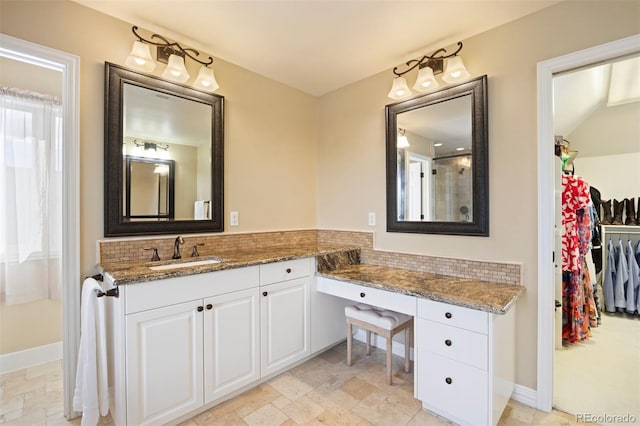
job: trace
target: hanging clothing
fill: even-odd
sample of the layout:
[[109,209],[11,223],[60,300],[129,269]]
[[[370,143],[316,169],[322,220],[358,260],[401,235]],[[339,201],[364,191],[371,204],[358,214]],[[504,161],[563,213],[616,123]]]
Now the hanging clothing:
[[622,311],[626,309],[626,290],[629,274],[627,260],[624,251],[622,240],[619,240],[616,246],[615,252],[616,266],[616,278],[614,282],[614,303],[616,308]]
[[626,312],[630,314],[636,313],[637,309],[637,304],[638,288],[640,285],[640,268],[635,257],[635,253],[631,239],[627,243],[627,259],[629,275],[626,292]]
[[573,343],[590,338],[590,326],[597,326],[597,315],[593,298],[593,288],[590,275],[584,258],[590,254],[591,230],[590,193],[589,186],[581,177],[573,175],[562,175],[562,182],[563,187],[562,196],[562,223],[563,227],[562,242],[562,254],[563,284],[562,288],[563,310],[563,318],[562,339]]
[[614,247],[610,238],[607,244],[607,260],[602,283],[605,308],[605,312],[615,313],[614,283],[616,279],[616,263]]
[[[635,256],[636,262],[640,268],[640,241],[638,241],[636,245],[635,252]],[[638,291],[636,291],[636,310],[639,315],[640,313],[640,295],[638,294],[640,291],[640,287],[638,287]]]

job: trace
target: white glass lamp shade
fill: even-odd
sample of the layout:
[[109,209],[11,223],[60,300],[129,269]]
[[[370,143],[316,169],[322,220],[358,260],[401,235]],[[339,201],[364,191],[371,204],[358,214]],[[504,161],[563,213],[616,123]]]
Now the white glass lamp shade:
[[442,78],[445,82],[450,83],[454,83],[462,81],[468,79],[470,75],[466,69],[462,60],[460,56],[455,56],[447,60],[447,66]]
[[156,64],[151,56],[150,50],[148,45],[142,42],[138,41],[134,41],[132,49],[125,62],[125,65],[131,68],[146,72],[150,72],[154,69]]
[[408,148],[410,145],[408,139],[405,134],[400,134],[397,139],[397,148]]
[[162,75],[164,78],[181,83],[187,81],[189,77],[189,75],[186,69],[183,57],[173,54],[172,53],[169,57],[168,63],[166,68]]
[[388,95],[389,98],[397,100],[406,98],[412,95],[411,91],[408,87],[405,77],[398,77],[393,80],[393,84],[391,89]]
[[432,68],[428,67],[423,68],[419,69],[418,75],[415,83],[413,87],[415,91],[424,92],[433,90],[439,87],[439,84],[434,77]]
[[212,92],[219,88],[219,84],[217,82],[215,78],[213,69],[205,67],[202,67],[193,85],[198,88],[203,90]]

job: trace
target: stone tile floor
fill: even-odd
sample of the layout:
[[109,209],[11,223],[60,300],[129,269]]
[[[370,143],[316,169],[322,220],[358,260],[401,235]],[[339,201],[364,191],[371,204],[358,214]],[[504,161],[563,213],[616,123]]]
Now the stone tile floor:
[[[407,373],[402,372],[402,358],[394,357],[395,374],[392,387],[385,384],[385,351],[373,348],[371,357],[364,355],[364,344],[354,341],[354,366],[346,367],[346,343],[341,344],[262,384],[182,423],[181,426],[212,425],[341,425],[448,425],[446,421],[421,409],[421,403],[413,398],[413,372]],[[63,417],[62,396],[62,365],[60,360],[0,376],[0,424],[13,425],[79,425],[80,418],[68,421]],[[551,413],[541,412],[512,400],[508,405],[499,423],[504,426],[531,425],[578,425],[573,416],[555,410]],[[100,420],[100,426],[112,426],[112,419],[108,416]]]

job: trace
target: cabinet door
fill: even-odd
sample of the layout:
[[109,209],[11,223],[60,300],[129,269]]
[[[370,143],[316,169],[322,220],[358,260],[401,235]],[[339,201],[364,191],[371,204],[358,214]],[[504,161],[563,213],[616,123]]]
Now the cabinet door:
[[196,309],[203,305],[201,300],[155,309],[126,316],[126,355],[127,421],[128,425],[162,424],[198,408],[203,404],[202,358],[203,354],[202,335],[203,313]]
[[261,372],[263,377],[275,372],[298,360],[302,359],[310,354],[310,314],[309,277],[261,287],[261,343],[262,365]]
[[260,378],[259,311],[259,289],[257,288],[205,299],[204,334],[204,371],[205,403],[210,402],[227,394]]

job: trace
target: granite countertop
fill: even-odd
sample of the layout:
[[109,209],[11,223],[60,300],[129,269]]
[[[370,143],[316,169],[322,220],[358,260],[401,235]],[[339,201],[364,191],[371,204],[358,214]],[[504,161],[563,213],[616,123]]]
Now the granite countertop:
[[[320,244],[285,247],[252,247],[241,250],[221,250],[214,253],[202,254],[198,257],[184,257],[179,260],[137,262],[122,262],[101,264],[102,271],[111,275],[117,285],[132,284],[142,282],[183,276],[217,271],[309,257],[329,255],[341,253],[351,253],[353,258],[352,263],[359,263],[359,247]],[[212,258],[222,259],[220,263],[157,271],[149,268],[151,266],[156,266],[168,264],[192,262]]]
[[524,291],[525,286],[482,281],[423,272],[381,266],[362,264],[344,266],[332,271],[320,272],[316,275],[337,280],[418,297],[498,314],[505,314]]
[[[500,314],[506,313],[524,291],[524,287],[519,285],[497,283],[382,266],[360,264],[360,249],[356,246],[314,244],[283,247],[255,247],[239,250],[222,250],[205,254],[195,258],[187,257],[183,259],[151,262],[124,262],[101,264],[102,271],[111,275],[117,285],[123,285],[237,268],[316,256],[318,262],[318,270],[317,275],[341,281],[433,300],[469,308]],[[211,258],[222,259],[219,263],[164,270],[152,270],[149,266],[156,266],[205,260]]]

